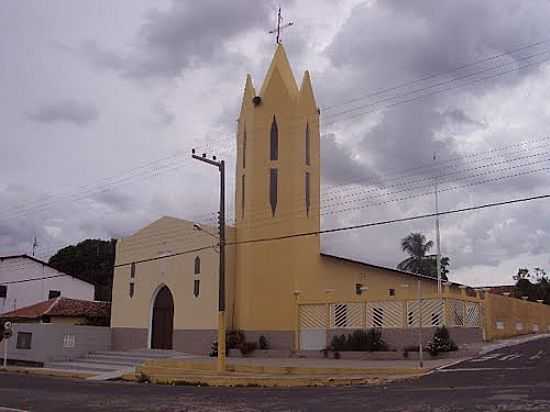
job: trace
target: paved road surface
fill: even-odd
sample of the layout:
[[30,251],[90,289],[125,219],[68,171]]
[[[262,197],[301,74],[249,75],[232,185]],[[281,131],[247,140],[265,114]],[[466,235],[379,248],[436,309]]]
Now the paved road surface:
[[362,386],[335,388],[271,389],[245,388],[231,389],[200,387],[181,387],[105,382],[89,382],[11,374],[0,374],[0,412],[2,407],[36,411],[95,411],[99,410],[120,411],[272,411],[351,411],[355,410],[392,412],[511,411],[550,412],[550,339],[546,338],[495,351],[478,358],[453,366],[417,380],[392,384],[385,386]]

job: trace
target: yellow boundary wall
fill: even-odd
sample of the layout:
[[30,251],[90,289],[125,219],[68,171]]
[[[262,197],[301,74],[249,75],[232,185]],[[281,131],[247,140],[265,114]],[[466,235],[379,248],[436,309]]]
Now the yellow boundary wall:
[[534,302],[525,301],[521,299],[490,293],[486,293],[483,301],[483,323],[486,340],[491,340],[516,336],[534,333],[545,333],[550,332],[550,305]]

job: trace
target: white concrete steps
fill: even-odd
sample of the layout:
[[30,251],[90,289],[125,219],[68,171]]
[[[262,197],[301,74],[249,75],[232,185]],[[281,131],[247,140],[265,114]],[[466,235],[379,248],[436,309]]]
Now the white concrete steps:
[[90,374],[95,376],[88,379],[101,380],[116,379],[129,371],[134,370],[136,366],[142,365],[146,360],[170,358],[175,357],[191,358],[194,356],[170,350],[133,350],[128,352],[118,351],[104,351],[94,352],[80,358],[70,361],[51,362],[44,365],[45,368],[70,371],[76,371]]

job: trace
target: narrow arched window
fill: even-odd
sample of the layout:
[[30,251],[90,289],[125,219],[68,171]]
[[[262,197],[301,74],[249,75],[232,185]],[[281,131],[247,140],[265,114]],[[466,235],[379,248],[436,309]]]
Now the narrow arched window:
[[194,297],[198,297],[200,293],[200,280],[198,279],[194,279],[193,286],[193,293]]
[[201,266],[200,258],[197,256],[194,261],[194,274],[200,274]]
[[269,198],[273,216],[275,216],[276,209],[277,205],[278,177],[278,172],[276,168],[272,168],[271,170],[270,168],[270,185]]
[[305,203],[307,215],[309,216],[310,206],[310,173],[306,171],[305,176]]
[[241,218],[243,218],[244,220],[245,208],[245,176],[243,173],[242,177],[241,188]]
[[271,127],[270,138],[270,160],[275,161],[273,160],[278,160],[278,128],[275,116],[273,116],[273,119]]
[[305,140],[305,159],[306,165],[310,165],[310,138],[309,125],[310,124],[306,123]]
[[246,124],[244,127],[243,137],[243,141],[242,160],[242,164],[243,170],[246,166],[246,155],[247,143],[247,139]]

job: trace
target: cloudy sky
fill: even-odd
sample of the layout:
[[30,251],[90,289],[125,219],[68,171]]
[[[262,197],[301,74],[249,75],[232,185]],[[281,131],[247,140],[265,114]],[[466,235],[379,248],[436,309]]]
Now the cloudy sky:
[[[246,73],[251,73],[258,88],[274,51],[274,39],[266,32],[275,25],[276,2],[260,0],[69,1],[7,0],[0,4],[0,89],[2,94],[0,116],[0,255],[30,252],[34,234],[39,238],[38,256],[47,257],[63,246],[90,237],[123,237],[164,214],[209,222],[216,210],[216,173],[188,158],[191,146],[233,159],[236,121]],[[433,178],[439,178],[441,210],[546,193],[548,189],[550,102],[550,40],[548,33],[550,2],[513,0],[414,1],[283,1],[284,15],[296,24],[284,32],[284,43],[297,78],[309,68],[321,111],[322,143],[323,224],[325,228],[415,215],[433,211]],[[457,281],[478,285],[510,283],[518,267],[549,267],[550,208],[547,200],[441,218],[443,253],[451,257],[451,277]],[[323,250],[392,267],[405,257],[399,249],[399,239],[416,230],[434,239],[433,221],[417,221],[325,236]]]

